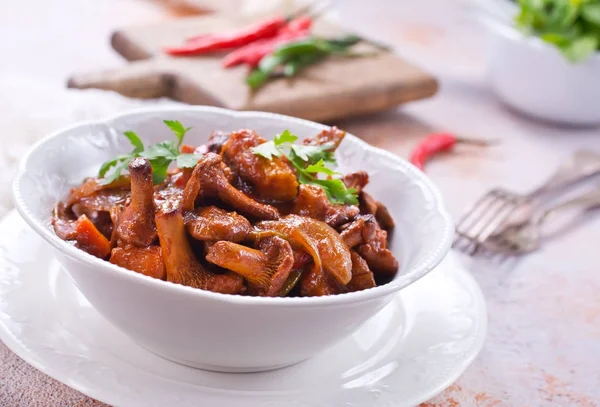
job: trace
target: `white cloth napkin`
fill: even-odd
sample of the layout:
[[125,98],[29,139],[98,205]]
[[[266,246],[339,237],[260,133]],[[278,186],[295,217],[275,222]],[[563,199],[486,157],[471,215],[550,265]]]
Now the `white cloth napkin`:
[[0,76],[0,217],[13,207],[11,197],[11,183],[19,160],[32,144],[53,131],[80,121],[100,119],[131,109],[154,105],[175,105],[179,103],[168,100],[140,100],[126,98],[116,93],[98,90],[76,90],[68,89],[61,84],[18,75]]

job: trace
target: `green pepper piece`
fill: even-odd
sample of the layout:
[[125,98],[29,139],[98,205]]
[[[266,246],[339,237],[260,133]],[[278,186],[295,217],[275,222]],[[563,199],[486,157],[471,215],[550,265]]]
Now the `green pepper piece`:
[[349,56],[356,56],[347,50],[348,48],[363,40],[355,35],[348,35],[334,39],[310,38],[285,44],[277,48],[272,54],[265,57],[260,61],[258,68],[251,72],[246,79],[246,81],[250,88],[254,90],[259,88],[265,84],[279,66],[284,65],[283,74],[287,77],[295,76],[301,69],[319,60],[328,55],[337,54]]
[[290,77],[294,76],[301,70],[307,66],[321,60],[324,56],[320,54],[307,54],[305,55],[301,55],[287,62],[284,67],[284,74],[286,77]]
[[268,55],[261,60],[257,69],[253,70],[246,78],[246,82],[250,88],[254,90],[259,88],[264,85],[269,78],[272,74],[275,69],[280,65],[285,62],[285,58],[280,57],[273,55]]
[[334,39],[311,38],[285,44],[279,47],[274,51],[273,55],[281,57],[294,58],[301,55],[314,54],[322,54],[324,55],[339,51],[343,51],[349,47],[356,44],[362,40],[361,38],[355,35],[349,35]]
[[328,43],[332,46],[336,47],[345,48],[344,49],[357,44],[358,43],[362,41],[363,40],[359,37],[355,35],[348,35],[335,39],[327,40]]
[[268,55],[261,59],[258,68],[262,71],[271,73],[280,65],[286,61],[286,59],[280,56],[274,55]]
[[254,90],[260,88],[266,82],[271,73],[263,71],[259,69],[255,69],[246,77],[246,82],[249,87]]
[[276,56],[288,58],[293,58],[302,55],[317,53],[323,53],[322,44],[320,44],[324,41],[312,38],[313,39],[308,39],[285,44],[279,47],[274,51],[273,55]]
[[302,276],[302,270],[292,270],[283,285],[281,290],[279,294],[280,297],[284,297],[288,295],[296,285],[299,281],[301,276]]

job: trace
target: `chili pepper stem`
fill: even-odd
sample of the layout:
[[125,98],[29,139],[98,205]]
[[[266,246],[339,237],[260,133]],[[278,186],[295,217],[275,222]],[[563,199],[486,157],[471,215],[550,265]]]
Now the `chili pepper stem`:
[[363,42],[369,44],[377,49],[381,51],[386,51],[390,52],[393,51],[393,47],[373,39],[366,38],[362,38]]

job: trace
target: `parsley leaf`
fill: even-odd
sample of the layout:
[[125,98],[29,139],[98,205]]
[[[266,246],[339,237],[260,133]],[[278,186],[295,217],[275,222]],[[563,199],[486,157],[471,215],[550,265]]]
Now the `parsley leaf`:
[[[120,177],[122,172],[127,170],[130,162],[144,149],[143,143],[134,131],[128,131],[124,133],[134,148],[130,154],[119,155],[113,159],[107,161],[102,164],[97,175],[103,180],[99,181],[101,185],[108,185]],[[106,174],[112,169],[114,170],[107,177]]]
[[333,147],[332,143],[325,143],[327,144],[312,146],[314,145],[292,145],[291,148],[297,156],[307,162],[314,163],[320,160],[326,161],[330,163],[335,163],[335,159],[333,153],[329,150]]
[[[253,153],[270,160],[274,157],[280,157],[285,156],[296,170],[299,184],[306,184],[318,186],[322,188],[331,202],[338,204],[358,204],[357,190],[351,188],[347,188],[341,179],[331,177],[341,175],[326,165],[336,165],[336,160],[331,150],[333,145],[329,143],[321,145],[302,145],[292,144],[299,138],[287,130],[278,135],[273,140],[252,148]],[[329,179],[318,179],[319,174],[325,174]]]
[[176,159],[178,167],[183,168],[194,168],[202,156],[197,154],[180,154]]
[[128,157],[128,158],[115,163],[115,167],[113,171],[107,176],[103,178],[100,183],[102,185],[107,185],[115,181],[120,177],[122,172],[127,170],[130,162],[132,161],[134,157]]
[[132,158],[133,158],[131,154],[127,154],[129,155],[120,155],[111,160],[107,161],[108,162],[103,163],[99,170],[99,174],[98,172],[99,177],[104,177],[109,170],[125,160],[128,160],[128,165]]
[[149,160],[152,166],[153,172],[152,170],[153,183],[155,185],[163,183],[166,178],[169,166],[172,161],[163,157],[157,157]]
[[179,121],[175,120],[163,120],[163,121],[173,132],[177,138],[178,142],[176,149],[177,148],[178,150],[181,146],[183,142],[184,137],[187,132],[193,128],[191,127],[185,128]]
[[281,147],[289,143],[290,144],[299,139],[288,130],[284,130],[281,134],[276,135],[273,141],[269,141],[262,144],[251,149],[255,154],[267,159],[271,160],[273,156],[277,157],[281,157],[283,154],[279,147]]
[[358,200],[357,193],[356,189],[352,188],[347,188],[341,179],[337,178],[335,179],[322,180],[318,180],[312,181],[316,184],[321,186],[325,191],[328,197],[333,203],[344,204],[351,204],[355,205],[358,204]]
[[201,156],[192,154],[181,154],[180,149],[185,135],[192,127],[186,128],[178,121],[170,120],[164,120],[164,122],[173,132],[177,139],[177,144],[173,141],[164,141],[149,146],[145,148],[143,143],[139,136],[133,131],[128,131],[124,132],[124,136],[129,140],[134,149],[128,154],[119,155],[112,159],[107,161],[101,165],[98,174],[101,179],[100,184],[106,185],[118,179],[122,174],[127,172],[129,165],[134,158],[139,157],[143,157],[148,158],[152,166],[153,172],[153,184],[161,184],[166,178],[169,167],[174,160],[180,168],[193,168],[197,163]]
[[134,149],[132,153],[139,153],[143,151],[144,149],[144,144],[136,133],[132,131],[128,131],[124,132],[124,134],[126,138],[127,137],[131,144],[133,145]]
[[272,141],[270,141],[251,148],[251,150],[253,153],[269,160],[273,159],[273,156],[277,157],[281,157],[282,154],[277,147],[277,145]]
[[179,154],[179,152],[172,141],[165,141],[150,146],[144,151],[140,155],[149,159],[150,160],[162,157],[168,159],[175,160]]
[[312,164],[306,167],[304,170],[309,173],[321,173],[332,176],[335,175],[340,175],[337,172],[325,166],[324,160],[322,159],[315,164]]
[[298,138],[297,136],[293,135],[290,131],[286,129],[280,134],[276,135],[274,139],[274,143],[277,145],[281,145],[285,143],[291,143],[295,142]]

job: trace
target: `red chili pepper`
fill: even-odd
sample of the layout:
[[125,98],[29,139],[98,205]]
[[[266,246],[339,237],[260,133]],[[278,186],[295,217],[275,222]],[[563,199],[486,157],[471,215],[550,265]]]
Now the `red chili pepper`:
[[430,158],[438,153],[451,150],[457,143],[473,144],[476,145],[487,146],[491,144],[491,141],[468,139],[460,138],[453,134],[449,133],[435,133],[428,136],[419,143],[410,154],[410,162],[418,168],[424,171],[425,164]]
[[282,28],[279,32],[286,32],[288,31],[293,32],[309,30],[312,26],[313,22],[313,16],[300,16],[289,21],[289,23]]
[[254,69],[257,66],[262,58],[271,53],[278,47],[288,42],[300,39],[309,35],[309,30],[312,24],[312,20],[308,17],[301,17],[292,21],[286,27],[282,28],[277,36],[272,38],[259,40],[245,46],[237,49],[226,55],[223,61],[223,66],[227,68],[245,63]]
[[179,47],[166,48],[164,51],[168,54],[178,56],[195,55],[227,49],[243,46],[258,40],[275,36],[287,23],[287,19],[283,17],[274,17],[236,32],[204,36],[200,36],[195,40],[191,40]]

